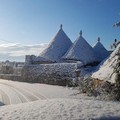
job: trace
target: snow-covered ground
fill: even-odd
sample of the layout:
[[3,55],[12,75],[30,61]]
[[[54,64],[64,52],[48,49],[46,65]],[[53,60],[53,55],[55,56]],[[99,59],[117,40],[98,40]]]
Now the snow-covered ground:
[[24,103],[16,105],[11,105],[3,107],[0,108],[0,119],[3,120],[96,120],[94,119],[99,120],[120,120],[120,103],[110,102],[97,101],[92,100],[76,99],[51,99],[47,100],[41,100],[33,102],[28,103]]
[[5,104],[4,102],[11,105],[0,106],[0,120],[92,120],[90,119],[103,120],[109,119],[114,120],[119,120],[120,118],[120,103],[118,102],[107,102],[98,100],[95,98],[89,97],[83,94],[79,94],[79,91],[76,89],[66,87],[49,85],[34,83],[29,83],[12,81],[4,80],[0,79],[0,105]]

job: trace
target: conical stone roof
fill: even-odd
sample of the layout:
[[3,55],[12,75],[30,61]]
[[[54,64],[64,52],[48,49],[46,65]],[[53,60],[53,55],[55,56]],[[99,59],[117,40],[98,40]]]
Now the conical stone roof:
[[93,47],[94,51],[95,51],[97,56],[98,56],[99,61],[101,61],[105,59],[105,58],[109,56],[109,53],[105,48],[100,41],[100,38],[98,36],[98,41],[97,42]]
[[74,43],[70,48],[67,53],[63,56],[63,59],[72,60],[78,60],[82,62],[83,64],[87,64],[92,63],[97,61],[97,58],[95,54],[93,49],[82,36],[82,32],[81,30],[79,36]]
[[65,54],[72,44],[71,40],[70,40],[63,30],[62,27],[62,25],[61,25],[59,30],[53,39],[48,46],[40,55],[40,56],[48,59],[54,61],[60,61],[61,57]]

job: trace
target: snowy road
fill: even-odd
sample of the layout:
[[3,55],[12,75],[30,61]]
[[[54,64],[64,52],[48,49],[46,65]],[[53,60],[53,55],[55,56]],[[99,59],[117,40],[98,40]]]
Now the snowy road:
[[39,100],[55,98],[70,98],[75,96],[73,95],[78,93],[78,90],[75,90],[60,86],[46,85],[47,84],[31,83],[21,82],[6,80],[0,79],[0,106],[5,104],[6,105],[22,103],[34,101]]
[[15,104],[27,102],[34,101],[41,99],[46,99],[46,98],[34,91],[35,92],[30,92],[28,88],[25,89],[17,87],[14,86],[9,84],[10,83],[4,83],[0,82],[0,99],[1,103],[8,105],[11,104]]

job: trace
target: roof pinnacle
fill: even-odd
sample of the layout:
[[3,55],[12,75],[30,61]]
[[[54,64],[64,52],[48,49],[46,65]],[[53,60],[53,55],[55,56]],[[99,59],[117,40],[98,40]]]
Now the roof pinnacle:
[[79,34],[80,34],[81,37],[82,35],[82,31],[81,29]]
[[63,26],[63,25],[61,23],[60,28],[61,30]]
[[97,41],[100,42],[100,38],[99,36]]

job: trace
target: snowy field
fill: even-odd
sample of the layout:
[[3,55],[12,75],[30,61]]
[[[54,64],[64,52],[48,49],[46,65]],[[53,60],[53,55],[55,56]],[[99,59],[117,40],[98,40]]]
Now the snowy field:
[[98,100],[95,98],[90,97],[86,96],[83,94],[79,94],[79,91],[75,89],[71,88],[49,85],[34,83],[34,84],[22,82],[18,82],[5,80],[0,79],[0,97],[1,105],[6,104],[8,105],[2,106],[0,108],[0,120],[120,120],[120,103],[118,102],[107,102]]

